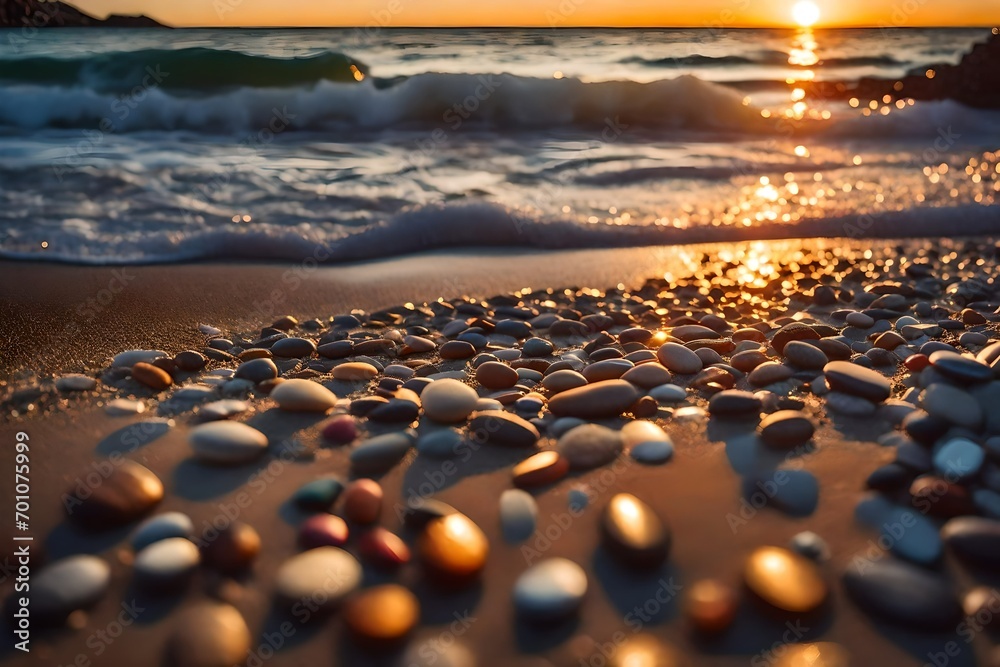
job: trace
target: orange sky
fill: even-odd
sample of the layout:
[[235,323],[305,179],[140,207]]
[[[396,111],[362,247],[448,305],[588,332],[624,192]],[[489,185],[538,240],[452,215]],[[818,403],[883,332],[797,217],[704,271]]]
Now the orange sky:
[[[797,0],[628,0],[403,0],[294,0],[290,3],[271,0],[76,0],[75,4],[91,13],[102,16],[108,13],[145,14],[176,26],[379,26],[390,27],[417,26],[562,26],[598,25],[619,26],[696,26],[729,27],[790,25],[791,8]],[[815,0],[823,15],[818,26],[991,26],[1000,24],[1000,0]]]

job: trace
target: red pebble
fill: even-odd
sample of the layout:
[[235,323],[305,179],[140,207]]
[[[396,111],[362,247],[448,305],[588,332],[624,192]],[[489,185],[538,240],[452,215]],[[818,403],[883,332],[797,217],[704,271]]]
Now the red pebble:
[[374,523],[378,520],[381,513],[383,498],[383,491],[378,483],[370,479],[359,479],[350,483],[343,494],[343,514],[350,521],[360,524],[369,524]]
[[299,541],[303,548],[310,549],[325,546],[343,546],[348,540],[348,525],[341,517],[330,514],[318,514],[309,518],[300,526]]
[[410,549],[400,537],[382,527],[376,527],[361,536],[358,543],[358,548],[361,555],[374,565],[386,568],[395,568],[410,561]]
[[346,444],[355,440],[358,434],[357,427],[357,423],[354,417],[349,415],[339,415],[327,421],[321,428],[322,436],[328,441],[339,444]]
[[930,364],[927,355],[917,353],[909,356],[905,359],[904,364],[908,370],[916,372],[922,371],[924,369]]

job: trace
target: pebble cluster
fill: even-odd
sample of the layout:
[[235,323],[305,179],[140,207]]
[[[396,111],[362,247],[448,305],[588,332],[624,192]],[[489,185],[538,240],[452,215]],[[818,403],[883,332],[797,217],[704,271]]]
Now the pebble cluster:
[[[106,406],[114,414],[150,409],[189,419],[191,456],[210,466],[240,466],[269,455],[270,435],[240,421],[244,415],[269,407],[323,417],[313,428],[329,447],[350,447],[351,477],[321,476],[296,491],[293,502],[312,515],[298,528],[301,551],[273,573],[259,573],[281,601],[322,598],[326,607],[340,610],[353,637],[373,650],[403,642],[420,620],[420,600],[395,582],[363,588],[362,561],[391,574],[414,560],[436,586],[465,587],[490,569],[490,545],[484,531],[460,510],[431,498],[396,525],[383,525],[383,488],[371,479],[417,456],[447,460],[474,442],[484,458],[492,447],[517,449],[524,457],[510,469],[510,488],[497,501],[503,539],[517,544],[535,533],[536,496],[566,478],[629,457],[647,467],[667,464],[677,452],[669,434],[672,421],[718,420],[748,432],[750,444],[784,452],[815,445],[814,434],[831,420],[856,419],[881,428],[880,444],[896,450],[896,460],[858,481],[857,520],[881,532],[912,516],[904,533],[884,536],[890,556],[838,574],[851,601],[872,615],[913,630],[952,628],[983,590],[962,591],[941,564],[947,550],[971,568],[1000,568],[1000,337],[997,287],[976,255],[930,251],[892,259],[800,253],[748,278],[743,266],[706,260],[706,270],[681,281],[651,280],[639,289],[528,291],[481,301],[466,298],[302,321],[285,316],[251,336],[229,335],[206,326],[204,350],[129,350],[117,355],[98,379],[122,394]],[[692,630],[711,637],[730,630],[743,598],[779,615],[831,614],[830,544],[807,530],[787,545],[763,544],[748,554],[743,571],[687,585],[683,613]],[[254,528],[238,522],[201,550],[191,541],[192,521],[181,513],[167,512],[146,518],[131,537],[135,582],[149,590],[176,591],[201,566],[234,573],[251,566],[261,544]],[[659,568],[669,558],[672,542],[699,537],[673,534],[669,521],[634,494],[619,493],[601,500],[601,538],[610,557],[623,570]],[[179,618],[171,654],[177,664],[232,665],[249,649],[250,633],[235,608],[222,604],[190,608]],[[588,576],[582,565],[565,558],[545,558],[522,572],[510,594],[516,615],[537,622],[576,615],[588,594]],[[80,499],[70,518],[96,530],[149,516],[163,497],[163,486],[152,472],[132,462],[116,468],[96,493]],[[57,619],[95,603],[109,584],[108,565],[94,556],[75,556],[48,565],[33,584],[33,605]],[[818,504],[819,484],[807,470],[792,471],[768,506],[793,516],[808,516]],[[847,665],[844,648],[823,642],[808,645],[803,663],[790,652],[781,664]],[[71,375],[56,379],[59,392],[91,392],[99,382],[91,376]],[[667,656],[673,650],[661,642],[641,650]],[[753,489],[753,471],[743,481]]]

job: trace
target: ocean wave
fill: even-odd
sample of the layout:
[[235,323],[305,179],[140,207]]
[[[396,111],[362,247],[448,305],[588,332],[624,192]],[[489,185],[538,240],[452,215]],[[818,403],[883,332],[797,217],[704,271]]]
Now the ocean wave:
[[199,227],[184,231],[158,231],[97,237],[85,230],[67,227],[57,232],[49,229],[49,251],[0,249],[0,258],[50,261],[97,265],[168,263],[215,260],[253,260],[336,264],[389,258],[417,253],[472,248],[505,248],[521,250],[551,250],[693,244],[793,238],[841,237],[892,238],[954,236],[957,229],[964,237],[1000,233],[1000,209],[978,205],[920,208],[858,216],[803,219],[795,224],[767,223],[749,227],[738,226],[677,228],[646,225],[604,225],[536,215],[490,203],[430,204],[404,211],[384,221],[359,229],[333,225]]
[[212,91],[231,88],[273,88],[315,84],[324,81],[350,82],[356,80],[356,72],[367,73],[367,66],[342,53],[326,52],[307,57],[285,58],[249,54],[236,51],[195,47],[173,50],[155,49],[97,54],[88,56],[67,58],[43,57],[0,58],[0,83],[88,88],[99,93],[127,94],[137,89],[153,87],[180,92]]
[[[758,52],[752,55],[742,56],[735,55],[711,56],[696,54],[684,56],[653,58],[647,58],[639,56],[631,56],[620,60],[624,64],[636,64],[648,67],[720,67],[738,65],[781,67],[789,67],[789,54],[783,51],[767,50]],[[842,68],[872,66],[889,67],[907,65],[908,61],[901,61],[889,55],[872,55],[868,56],[850,56],[822,59],[816,66],[828,68]]]

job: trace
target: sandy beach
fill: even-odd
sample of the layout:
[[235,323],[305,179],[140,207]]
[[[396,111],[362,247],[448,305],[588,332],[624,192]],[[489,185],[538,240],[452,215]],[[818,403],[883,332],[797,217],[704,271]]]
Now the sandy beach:
[[[436,254],[378,263],[310,270],[297,285],[282,264],[94,268],[4,263],[6,321],[20,322],[1,353],[12,378],[5,391],[4,441],[27,432],[31,444],[33,571],[75,554],[96,554],[110,565],[110,583],[93,606],[70,615],[69,628],[33,629],[31,657],[10,650],[3,658],[11,665],[154,664],[164,660],[183,612],[209,600],[222,600],[238,609],[251,633],[246,665],[625,665],[637,655],[660,665],[790,665],[793,645],[831,641],[853,656],[849,664],[923,665],[947,654],[949,665],[989,664],[990,632],[962,632],[962,618],[929,632],[862,607],[844,589],[842,577],[862,557],[872,562],[922,559],[928,537],[905,538],[901,554],[854,514],[870,474],[919,446],[894,427],[914,406],[898,399],[919,382],[903,362],[936,339],[974,355],[997,341],[994,244],[990,241],[851,241],[834,239],[508,256],[500,253]],[[434,458],[409,449],[401,461],[361,475],[351,459],[369,436],[407,426],[358,416],[359,441],[333,446],[319,434],[329,415],[350,409],[347,404],[313,413],[293,412],[258,387],[231,394],[247,401],[248,411],[232,416],[267,435],[268,452],[245,465],[207,465],[191,453],[201,400],[186,408],[166,400],[178,387],[158,391],[109,366],[112,356],[129,349],[200,350],[214,337],[249,339],[282,315],[327,322],[317,330],[300,325],[287,334],[319,339],[331,317],[353,311],[401,313],[439,297],[454,304],[471,297],[490,309],[513,303],[565,314],[621,311],[630,302],[637,320],[553,335],[541,326],[532,332],[556,345],[548,364],[599,339],[589,350],[618,349],[608,360],[645,349],[657,353],[635,367],[672,361],[659,341],[697,348],[682,330],[684,318],[725,313],[721,374],[672,372],[685,397],[680,403],[653,399],[647,419],[663,428],[673,446],[671,460],[652,466],[623,451],[603,463],[529,490],[538,509],[532,536],[514,544],[506,538],[497,499],[511,487],[511,467],[537,450],[564,449],[566,412],[551,401],[558,393],[520,373],[525,389],[491,390],[480,384],[473,359],[441,359],[441,322],[458,319],[452,311],[423,335],[436,343],[429,352],[406,354],[398,344],[370,356],[383,365],[429,361],[437,372],[460,371],[481,397],[523,398],[533,388],[543,400],[533,419],[543,433],[529,449],[479,443],[466,458]],[[420,621],[403,647],[372,649],[346,629],[343,612],[304,621],[276,599],[276,572],[296,553],[300,525],[311,515],[290,500],[300,486],[330,472],[344,480],[372,476],[384,491],[378,524],[404,537],[414,558],[395,571],[378,570],[363,554],[364,586],[397,581],[413,591],[420,605]],[[137,584],[129,538],[137,521],[109,530],[82,527],[65,513],[64,494],[110,461],[117,467],[123,458],[139,462],[163,482],[163,499],[147,517],[174,510],[189,515],[198,536],[238,520],[253,526],[262,538],[261,552],[247,571],[228,577],[205,565],[167,594],[152,594]],[[419,532],[401,525],[407,504],[425,496],[446,502],[480,527],[491,548],[480,578],[456,589],[433,583],[418,552]],[[742,580],[746,559],[760,546],[786,547],[802,531],[816,532],[830,549],[814,566],[829,590],[821,607],[797,613],[766,602]],[[774,349],[789,323],[799,321],[868,354],[874,373],[892,383],[891,406],[847,394],[832,370],[802,367]],[[646,572],[623,566],[601,541],[602,510],[619,493],[635,494],[668,526],[672,544],[667,559]],[[546,622],[524,620],[511,605],[515,582],[529,566],[558,555],[581,565],[589,585],[577,612]],[[696,581],[720,580],[737,593],[735,617],[720,635],[705,636],[693,631],[686,601]],[[733,341],[754,322],[767,332],[766,358],[787,370],[762,386],[731,367]],[[816,428],[804,448],[769,447],[754,430],[778,406],[797,408]],[[862,311],[894,320],[913,312],[921,323],[957,317],[955,329],[909,331],[898,345],[872,345],[892,327],[865,329],[843,322],[844,313]],[[310,354],[305,362],[323,371],[301,375],[347,399],[369,396],[380,381],[338,381],[335,369],[359,357],[336,359]],[[975,585],[993,585],[993,577],[967,569],[950,550],[946,559],[920,565],[946,578],[956,600]],[[751,418],[726,413],[719,395],[744,389],[759,391]],[[947,425],[943,441],[963,435],[982,444],[995,434],[985,422]],[[173,385],[192,386],[220,368],[238,368],[234,359],[211,361],[202,372],[173,371]],[[81,392],[56,391],[52,380],[73,372],[97,379],[96,388]],[[105,407],[114,398],[138,398],[147,406],[144,413],[113,417]],[[765,491],[786,470],[809,475],[805,490]],[[115,280],[124,285],[93,317],[79,308]],[[641,408],[636,404],[594,421],[616,433]],[[525,341],[489,334],[485,353],[525,349]],[[646,345],[621,342],[622,333],[637,326],[664,333]],[[992,458],[966,488],[992,489]],[[637,309],[626,293],[661,300],[662,313]],[[913,502],[905,483],[886,495],[904,507]],[[355,553],[365,528],[353,525],[346,549]],[[285,297],[272,311],[259,304],[276,289]],[[891,316],[870,305],[890,293]],[[228,396],[224,378],[204,401]],[[947,519],[934,512],[920,519],[937,528]],[[423,414],[417,432],[425,434],[438,428]],[[276,358],[287,376],[305,367]],[[904,476],[935,474],[911,463]],[[582,355],[580,370],[605,363]],[[590,500],[582,510],[572,503],[582,490]],[[74,323],[70,339],[60,338],[60,328]],[[198,325],[218,327],[220,334],[206,334]],[[915,262],[929,268],[900,273]],[[959,345],[960,333],[980,334]],[[512,299],[492,299],[524,288]],[[959,314],[968,305],[981,316]],[[796,588],[789,574],[780,586]]]

